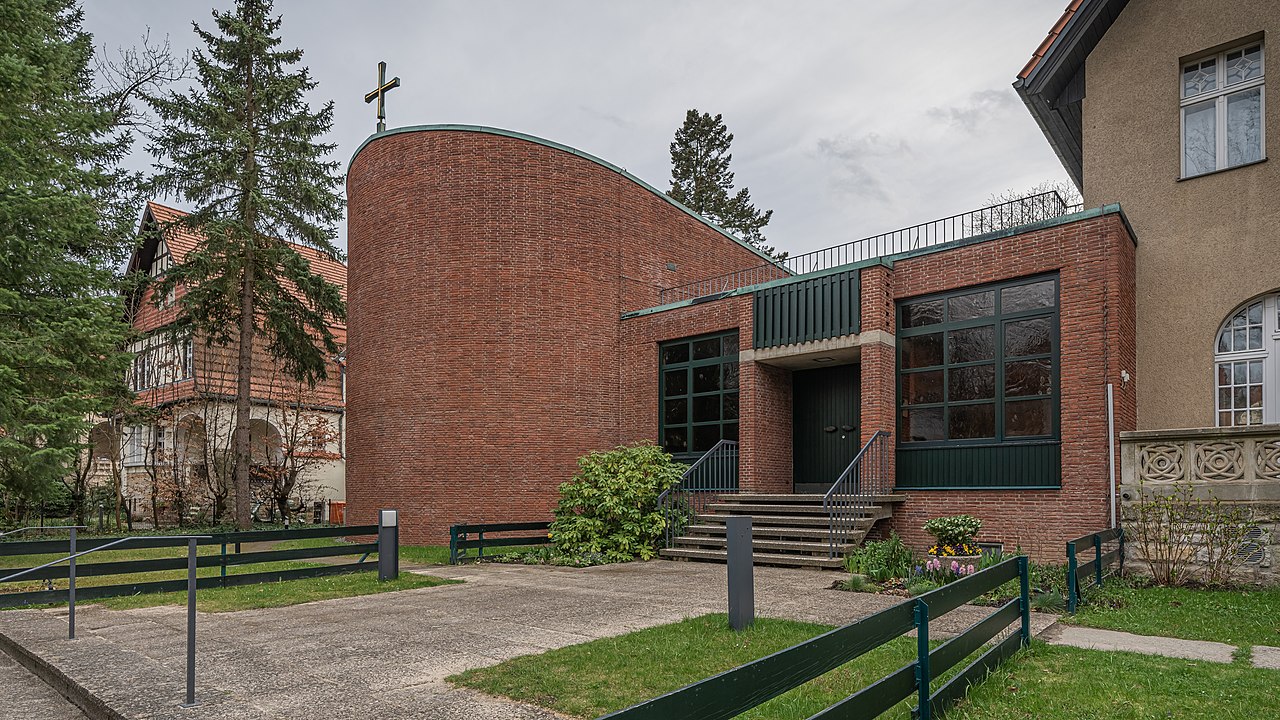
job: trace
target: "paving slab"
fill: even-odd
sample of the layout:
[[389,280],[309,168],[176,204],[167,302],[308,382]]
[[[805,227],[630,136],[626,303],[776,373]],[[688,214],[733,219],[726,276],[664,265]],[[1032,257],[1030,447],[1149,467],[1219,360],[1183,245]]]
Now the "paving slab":
[[1129,652],[1182,659],[1223,663],[1231,663],[1237,647],[1224,643],[1139,635],[1124,632],[1067,625],[1057,625],[1042,637],[1050,644],[1096,650]]
[[5,654],[0,651],[0,717],[28,720],[86,720],[86,716],[76,707],[38,678]]
[[1252,663],[1256,668],[1275,669],[1280,670],[1280,648],[1270,646],[1256,645],[1252,649]]
[[[420,572],[464,580],[462,584],[316,602],[291,607],[198,615],[198,708],[183,710],[185,607],[171,606],[121,611],[82,605],[77,616],[78,641],[66,640],[66,609],[0,612],[0,632],[49,662],[130,720],[232,718],[236,720],[333,719],[380,717],[427,719],[554,718],[549,711],[456,688],[443,680],[450,675],[511,658],[726,610],[726,568],[715,564],[655,561],[580,569],[491,564],[432,568]],[[755,569],[757,615],[831,624],[845,624],[901,602],[901,598],[828,589],[839,573],[762,567]],[[957,632],[992,612],[992,607],[963,607],[933,622],[930,631],[939,636]],[[1057,618],[1033,613],[1033,631],[1040,632]]]

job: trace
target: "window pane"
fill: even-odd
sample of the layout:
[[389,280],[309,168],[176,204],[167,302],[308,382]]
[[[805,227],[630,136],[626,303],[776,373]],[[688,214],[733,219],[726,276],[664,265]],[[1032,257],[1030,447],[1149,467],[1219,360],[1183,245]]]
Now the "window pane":
[[1042,359],[1011,362],[1005,364],[1005,396],[1012,397],[1034,395],[1046,395],[1052,393],[1052,374],[1051,359]]
[[979,400],[994,398],[995,394],[995,365],[984,365],[955,368],[949,370],[948,400],[955,401]]
[[688,451],[687,440],[687,429],[684,425],[679,427],[669,427],[665,429],[663,445],[664,449],[669,453],[680,453]]
[[723,388],[729,390],[739,388],[739,368],[737,362],[722,364],[723,380]]
[[1192,176],[1216,170],[1216,116],[1215,101],[1211,100],[1184,108],[1183,151],[1185,176]]
[[948,299],[948,305],[949,321],[959,321],[991,316],[994,311],[994,291],[985,291]]
[[727,393],[723,395],[723,418],[727,420],[736,420],[739,416],[739,398],[737,393]]
[[720,424],[703,426],[695,426],[693,429],[693,443],[692,450],[696,452],[704,452],[711,449],[720,439]]
[[739,334],[735,332],[727,335],[722,338],[722,356],[729,357],[737,355],[739,348]]
[[994,438],[994,404],[984,403],[985,404],[953,406],[950,409],[949,437],[953,439]]
[[682,424],[688,422],[687,413],[687,399],[682,399],[668,400],[664,402],[664,422],[669,425],[674,424]]
[[1261,87],[1227,96],[1227,163],[1229,167],[1260,160],[1262,156],[1261,143],[1262,132],[1261,99]]
[[1211,58],[1202,62],[1189,65],[1184,69],[1183,80],[1183,97],[1191,97],[1215,89],[1217,84],[1216,59]]
[[1052,307],[1056,304],[1055,291],[1055,281],[1051,280],[1006,288],[1001,291],[1001,307],[1002,313],[1008,313],[1043,308]]
[[943,300],[931,300],[933,301],[918,302],[903,306],[902,313],[902,326],[908,328],[934,324],[942,322],[943,310]]
[[950,331],[948,335],[948,350],[949,362],[954,363],[972,362],[993,359],[995,355],[994,326],[989,325]]
[[914,442],[940,440],[946,439],[943,423],[943,407],[902,410],[903,424],[903,433],[906,438],[906,442]]
[[1230,388],[1223,388],[1219,390],[1218,399],[1218,409],[1230,409],[1232,406],[1232,394]]
[[693,401],[693,422],[701,422],[718,421],[720,418],[721,395],[709,395],[711,396],[695,397]]
[[1249,383],[1258,384],[1262,383],[1263,364],[1263,360],[1254,360],[1249,362]]
[[693,389],[694,393],[699,393],[716,391],[720,389],[720,365],[710,365],[708,366],[695,367],[693,370]]
[[688,371],[685,369],[664,372],[665,395],[669,397],[674,396],[686,395],[688,392]]
[[923,372],[907,373],[902,374],[904,402],[908,404],[940,403],[943,399],[943,375],[941,370]]
[[1010,437],[1048,435],[1052,433],[1052,417],[1051,400],[1028,400],[1009,402],[1005,403],[1005,436]]
[[670,364],[687,362],[689,359],[689,347],[688,343],[677,343],[679,344],[669,345],[664,347],[662,353],[662,360],[664,364]]
[[726,440],[735,441],[735,442],[739,440],[738,423],[728,423],[723,426],[722,435],[722,439]]
[[715,358],[720,356],[721,342],[720,338],[712,338],[693,342],[693,349],[692,351],[694,360]]
[[1229,86],[1259,77],[1263,74],[1262,59],[1262,49],[1259,44],[1242,50],[1229,53],[1226,57],[1226,84]]
[[902,349],[902,367],[909,368],[928,367],[942,365],[942,333],[932,333],[930,334],[904,338],[900,341]]
[[1004,333],[1005,348],[1004,353],[1005,357],[1014,357],[1038,354],[1047,354],[1052,350],[1051,333],[1052,327],[1050,318],[1044,317],[1010,322],[1005,324]]

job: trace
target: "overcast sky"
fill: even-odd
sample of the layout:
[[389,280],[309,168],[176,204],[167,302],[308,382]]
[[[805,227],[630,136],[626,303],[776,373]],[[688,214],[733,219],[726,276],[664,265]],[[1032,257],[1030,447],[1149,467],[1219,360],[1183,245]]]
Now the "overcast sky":
[[[319,83],[312,102],[336,101],[333,135],[344,168],[358,145],[376,128],[375,110],[361,96],[375,86],[377,61],[384,60],[403,85],[387,95],[388,127],[438,123],[468,123],[516,130],[570,145],[624,167],[663,191],[669,187],[669,144],[688,107],[722,115],[733,136],[733,166],[738,187],[748,186],[758,207],[776,211],[765,232],[770,244],[796,254],[980,207],[991,194],[1067,177],[1010,84],[1061,12],[1066,0],[948,0],[831,2],[516,0],[480,2],[276,0],[285,45],[304,49],[303,60]],[[86,27],[108,51],[137,43],[146,30],[185,51],[197,47],[191,21],[212,29],[211,7],[228,8],[230,0],[85,0]],[[132,164],[147,164],[140,151]]]

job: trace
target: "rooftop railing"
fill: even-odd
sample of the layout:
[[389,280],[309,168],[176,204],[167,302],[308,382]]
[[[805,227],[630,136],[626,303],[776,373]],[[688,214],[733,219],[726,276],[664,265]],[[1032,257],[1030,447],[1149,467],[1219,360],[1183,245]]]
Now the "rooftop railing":
[[1049,191],[815,251],[659,291],[659,305],[706,297],[773,280],[816,272],[877,258],[951,242],[1054,218],[1078,211],[1082,205],[1069,205],[1057,191]]

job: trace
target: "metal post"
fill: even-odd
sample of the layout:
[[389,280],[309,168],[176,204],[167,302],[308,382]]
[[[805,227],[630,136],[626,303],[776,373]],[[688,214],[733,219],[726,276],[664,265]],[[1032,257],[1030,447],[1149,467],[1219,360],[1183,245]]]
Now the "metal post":
[[1076,574],[1077,564],[1075,546],[1075,542],[1067,542],[1067,555],[1068,559],[1067,568],[1067,585],[1068,589],[1067,606],[1068,613],[1075,614],[1076,610],[1078,595],[1077,578]]
[[1095,568],[1096,582],[1097,586],[1101,587],[1103,583],[1102,547],[1101,537],[1098,533],[1094,535],[1095,557]]
[[69,550],[69,587],[68,591],[69,627],[69,639],[75,640],[76,602],[76,560],[75,556],[77,551],[77,529],[73,527],[70,531]]
[[914,613],[914,621],[917,633],[917,653],[916,676],[918,703],[918,720],[930,720],[930,690],[931,680],[929,651],[929,609],[927,603],[917,598]]
[[378,550],[379,555],[378,562],[379,581],[388,581],[395,580],[399,576],[398,561],[398,512],[394,510],[382,510],[379,515]]
[[1029,646],[1031,638],[1030,615],[1029,558],[1024,555],[1018,557],[1018,566],[1020,578],[1020,592],[1021,626],[1022,646]]
[[744,629],[754,623],[754,588],[752,534],[752,518],[748,516],[733,516],[726,519],[726,555],[728,582],[728,610],[730,627],[735,631]]
[[195,697],[196,641],[196,592],[197,542],[195,538],[189,539],[188,568],[187,636],[186,693],[186,701],[183,707],[194,707],[197,703]]

